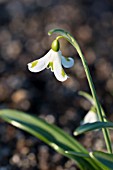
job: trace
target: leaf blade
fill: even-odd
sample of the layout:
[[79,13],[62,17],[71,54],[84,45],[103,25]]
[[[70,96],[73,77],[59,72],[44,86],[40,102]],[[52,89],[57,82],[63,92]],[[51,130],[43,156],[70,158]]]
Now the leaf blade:
[[113,154],[106,153],[98,151],[94,151],[96,152],[90,152],[90,154],[89,154],[91,158],[95,160],[97,164],[103,168],[103,169],[108,170],[112,170],[113,168]]
[[94,170],[93,161],[90,159],[88,162],[87,160],[83,158],[81,159],[75,155],[67,155],[65,152],[65,150],[69,150],[79,152],[87,153],[87,150],[84,148],[73,138],[59,128],[54,125],[50,124],[49,124],[41,119],[24,113],[25,112],[16,111],[8,109],[4,109],[6,110],[0,110],[0,117],[9,123],[17,127],[28,132],[36,137],[40,139],[47,144],[53,148],[53,149],[67,157],[75,160],[79,167],[83,170],[84,170],[84,166],[86,166],[86,170],[89,169],[90,169]]
[[99,122],[89,123],[82,125],[75,129],[74,134],[76,136],[87,132],[90,131],[98,129],[107,128],[113,128],[113,122],[103,122],[97,121]]

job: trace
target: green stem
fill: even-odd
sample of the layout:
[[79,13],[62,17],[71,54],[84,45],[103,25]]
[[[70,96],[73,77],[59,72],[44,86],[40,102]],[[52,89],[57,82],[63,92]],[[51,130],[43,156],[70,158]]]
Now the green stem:
[[59,36],[55,39],[58,40],[60,39],[63,38],[63,36]]
[[[73,40],[71,44],[74,46],[78,53],[81,59],[84,69],[85,70],[88,81],[92,95],[95,102],[96,107],[98,116],[100,120],[100,121],[104,122],[105,120],[104,121],[105,113],[102,111],[101,113],[101,107],[97,97],[94,85],[92,79],[89,69],[88,65],[84,57],[78,44],[74,39],[71,40]],[[107,149],[109,153],[112,153],[112,150],[110,138],[108,129],[102,129],[106,145]]]
[[[106,137],[105,141],[108,141],[106,143],[107,149],[109,153],[112,153],[112,145],[110,137],[109,129],[107,128],[103,130],[107,130],[105,131],[106,132],[105,139]],[[102,107],[100,105],[102,113],[102,114],[104,118],[104,122],[107,122],[106,116],[104,111]],[[103,132],[103,133],[104,133],[104,132]]]

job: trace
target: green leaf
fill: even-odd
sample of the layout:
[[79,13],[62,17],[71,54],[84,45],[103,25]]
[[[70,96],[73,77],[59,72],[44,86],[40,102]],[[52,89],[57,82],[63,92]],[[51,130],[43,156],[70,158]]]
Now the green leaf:
[[104,170],[113,170],[113,154],[110,154],[102,152],[90,152],[90,157],[94,159],[98,165],[102,167],[103,169]]
[[90,157],[88,153],[75,152],[71,151],[70,151],[65,151],[65,153],[71,155],[75,155],[79,157],[91,158]]
[[[56,126],[48,123],[41,119],[34,116],[29,115],[19,111],[7,109],[2,109],[4,110],[0,110],[0,117],[11,124],[19,128],[28,132],[41,140],[50,146],[55,150],[60,153],[68,157],[69,158],[74,159],[80,168],[82,170],[86,170],[90,169],[95,170],[95,168],[94,161],[85,159],[83,158],[79,158],[78,156],[69,154],[68,155],[64,152],[67,151],[71,151],[87,153],[87,150],[81,145],[72,137],[62,130]],[[98,170],[100,169],[98,168],[97,168]]]
[[99,166],[104,170],[113,170],[113,154],[110,154],[98,151],[93,152],[89,152],[89,155],[88,153],[86,154],[78,152],[80,153],[77,152],[67,151],[66,152],[67,154],[71,154],[72,156],[72,154],[78,156],[78,157],[82,157],[89,158],[90,160],[90,158],[94,159],[95,163]]
[[76,136],[84,133],[90,131],[98,129],[107,128],[113,128],[113,123],[111,122],[101,122],[97,121],[99,122],[89,123],[85,124],[80,126],[77,128],[76,129],[74,132],[75,137]]
[[[71,155],[76,156],[81,158],[79,159],[84,158],[85,158],[90,161],[91,157],[90,158],[89,153],[78,152],[72,151],[66,151],[64,152],[68,155]],[[100,165],[98,168],[95,162],[95,161],[94,159],[94,164],[95,170],[98,170],[96,169],[102,170]],[[88,170],[90,170],[89,168]]]

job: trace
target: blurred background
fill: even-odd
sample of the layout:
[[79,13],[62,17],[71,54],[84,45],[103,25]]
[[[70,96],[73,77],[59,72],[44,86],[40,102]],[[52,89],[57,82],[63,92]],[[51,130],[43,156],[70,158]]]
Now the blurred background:
[[[68,0],[70,1],[62,0],[0,0],[0,108],[9,108],[21,110],[31,114],[34,114],[42,118],[51,123],[54,123],[66,131],[71,134],[76,127],[80,125],[80,122],[86,114],[90,108],[90,103],[78,95],[79,90],[90,92],[82,65],[78,55],[73,47],[69,43],[64,40],[60,40],[61,44],[61,49],[64,56],[70,56],[74,58],[75,62],[73,68],[64,70],[70,77],[66,82],[62,83],[56,80],[52,72],[48,70],[35,74],[28,71],[27,67],[27,63],[41,57],[47,53],[56,35],[48,36],[48,30],[55,28],[61,28],[68,31],[77,39],[89,65],[90,69],[99,98],[108,116],[109,120],[113,121],[113,41],[113,0]],[[78,170],[75,164],[71,161],[55,152],[50,148],[39,140],[29,134],[15,128],[0,120],[0,170],[70,170]],[[94,149],[105,150],[105,146],[101,132],[92,132],[76,138],[89,150]],[[111,133],[112,142],[113,140],[113,133]]]

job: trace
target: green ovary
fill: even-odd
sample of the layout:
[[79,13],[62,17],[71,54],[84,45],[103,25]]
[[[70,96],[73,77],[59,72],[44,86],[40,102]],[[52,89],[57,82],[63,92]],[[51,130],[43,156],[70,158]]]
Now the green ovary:
[[38,64],[38,60],[33,61],[31,64],[33,65],[31,67],[33,68],[34,67]]
[[59,52],[60,46],[59,42],[56,38],[52,43],[51,47],[53,51],[57,52],[58,50]]

